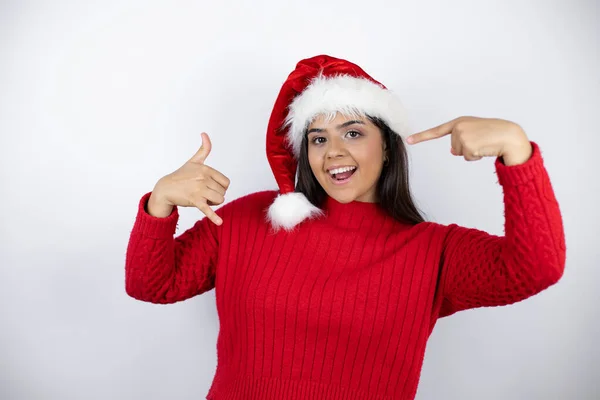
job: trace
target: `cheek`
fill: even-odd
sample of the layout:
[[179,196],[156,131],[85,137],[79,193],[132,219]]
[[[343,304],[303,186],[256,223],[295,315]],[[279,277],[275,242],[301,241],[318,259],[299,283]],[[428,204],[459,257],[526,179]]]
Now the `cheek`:
[[379,177],[381,173],[383,164],[383,151],[376,146],[369,146],[354,154],[355,159],[362,169],[362,179],[364,180],[363,184],[372,184],[372,181],[376,181]]
[[320,166],[321,163],[320,158],[316,151],[315,151],[309,147],[308,152],[308,161],[312,171],[315,176],[318,176],[318,171],[319,171],[321,167]]
[[375,145],[369,145],[371,146],[365,147],[354,153],[355,158],[359,163],[365,170],[374,171],[379,170],[380,166],[383,162],[383,154],[382,150]]

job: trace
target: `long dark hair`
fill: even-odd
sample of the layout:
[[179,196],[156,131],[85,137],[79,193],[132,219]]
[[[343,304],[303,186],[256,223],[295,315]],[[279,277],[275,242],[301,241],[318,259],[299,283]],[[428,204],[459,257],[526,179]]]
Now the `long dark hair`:
[[[400,137],[382,120],[375,117],[368,116],[366,117],[378,127],[386,144],[389,162],[383,166],[382,172],[377,184],[377,190],[380,206],[395,219],[403,223],[414,225],[426,221],[416,206],[410,192],[409,181],[408,160],[406,148]],[[327,194],[315,177],[310,166],[308,158],[308,140],[305,132],[303,138],[298,163],[298,180],[295,191],[303,193],[313,205],[320,208]]]

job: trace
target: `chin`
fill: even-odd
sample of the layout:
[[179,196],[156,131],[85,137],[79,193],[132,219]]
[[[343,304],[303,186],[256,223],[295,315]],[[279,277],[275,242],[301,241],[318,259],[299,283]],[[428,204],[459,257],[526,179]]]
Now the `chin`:
[[[320,181],[319,183],[329,197],[330,197],[341,203],[349,203],[358,199],[366,194],[366,192],[362,192],[351,186],[343,187],[337,187],[333,185],[328,181],[324,182]],[[329,177],[323,177],[326,181]],[[359,182],[353,182],[355,184]]]
[[346,195],[342,195],[336,194],[338,195],[329,195],[337,201],[344,204],[347,203],[349,203],[355,200],[356,196]]
[[332,197],[332,198],[341,203],[349,203],[355,200],[359,197],[359,195],[352,191],[344,190],[335,190],[331,191],[325,190],[328,196]]

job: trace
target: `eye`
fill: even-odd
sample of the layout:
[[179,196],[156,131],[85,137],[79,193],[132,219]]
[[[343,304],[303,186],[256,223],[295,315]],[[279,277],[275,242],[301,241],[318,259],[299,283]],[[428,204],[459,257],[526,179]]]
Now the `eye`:
[[[318,136],[314,138],[310,141],[314,144],[319,144],[324,143],[325,139],[326,138]],[[321,142],[318,141],[321,139],[323,139],[323,141]]]
[[[350,135],[351,138],[356,138],[360,136],[362,136],[362,134],[360,132],[356,131],[349,131],[345,134],[348,135]],[[356,134],[354,135],[351,134]]]

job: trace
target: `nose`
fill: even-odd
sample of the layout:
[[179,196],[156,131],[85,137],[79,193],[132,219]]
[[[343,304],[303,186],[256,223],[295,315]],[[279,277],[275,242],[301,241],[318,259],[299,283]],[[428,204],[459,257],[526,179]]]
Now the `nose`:
[[338,138],[333,138],[329,140],[328,141],[328,147],[326,152],[327,158],[331,158],[342,157],[346,155],[347,154],[346,150],[342,141],[337,139]]

